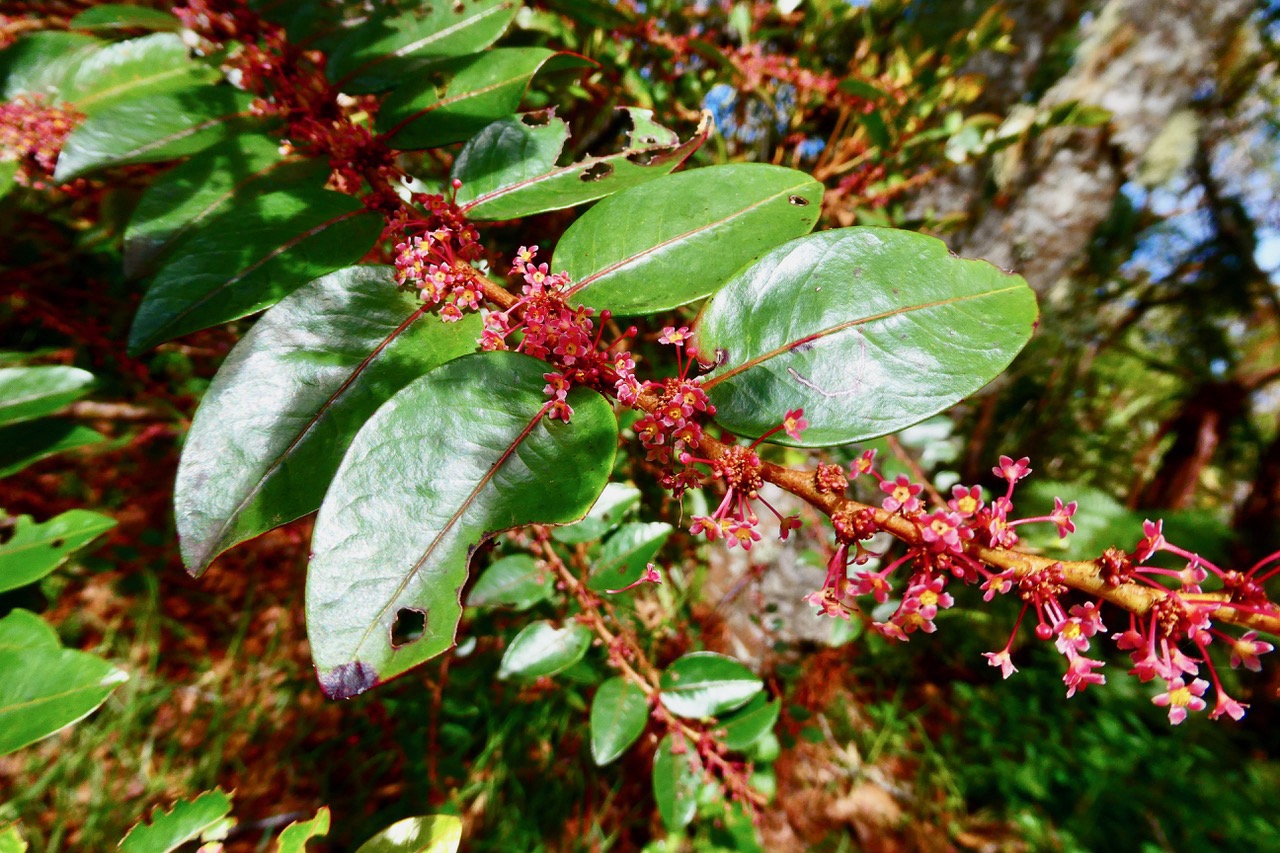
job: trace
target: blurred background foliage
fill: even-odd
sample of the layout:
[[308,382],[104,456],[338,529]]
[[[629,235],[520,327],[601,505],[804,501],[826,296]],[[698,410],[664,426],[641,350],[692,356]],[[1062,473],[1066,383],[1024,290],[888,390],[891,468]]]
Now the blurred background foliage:
[[[439,810],[464,816],[466,850],[1279,850],[1280,669],[1234,675],[1253,708],[1241,724],[1168,723],[1119,661],[1104,688],[1065,701],[1056,656],[1027,644],[1016,677],[1002,684],[979,655],[1002,644],[1015,614],[964,598],[934,636],[893,648],[871,634],[775,619],[763,565],[748,573],[748,589],[716,600],[717,559],[676,533],[658,559],[685,568],[687,584],[635,619],[662,661],[693,647],[728,647],[747,634],[764,640],[755,661],[785,708],[774,739],[757,752],[758,785],[775,796],[757,828],[708,788],[689,837],[662,839],[648,785],[652,744],[601,770],[586,750],[585,710],[604,655],[550,682],[523,685],[493,680],[503,645],[527,618],[470,611],[460,652],[350,703],[325,703],[311,675],[301,610],[308,522],[294,523],[226,556],[198,583],[181,572],[170,515],[170,486],[185,427],[211,374],[250,321],[191,336],[130,360],[122,342],[140,293],[120,275],[120,236],[152,166],[62,191],[13,186],[0,200],[0,343],[7,364],[77,364],[98,376],[93,402],[65,414],[108,436],[89,450],[40,462],[0,483],[4,511],[44,519],[79,505],[118,519],[103,545],[37,585],[0,595],[0,615],[18,605],[43,612],[67,644],[109,657],[132,676],[94,718],[0,761],[0,823],[19,819],[35,850],[108,850],[151,806],[218,785],[235,792],[240,825],[228,849],[259,850],[270,829],[330,804],[335,818],[328,849],[346,850],[399,817]],[[1188,547],[1240,565],[1280,548],[1280,207],[1279,7],[1249,0],[779,0],[772,2],[551,0],[526,4],[503,44],[565,46],[599,63],[586,76],[548,76],[526,97],[529,108],[551,106],[575,128],[567,157],[615,144],[622,130],[612,107],[639,104],[684,131],[709,109],[719,130],[692,165],[762,160],[810,170],[826,185],[825,225],[887,224],[941,235],[960,253],[1024,272],[1045,309],[1036,338],[1005,376],[945,417],[880,445],[891,464],[920,465],[942,481],[982,481],[995,455],[1032,455],[1038,500],[1079,499],[1078,531],[1061,553],[1088,558],[1108,546],[1132,547],[1142,519],[1160,514]],[[11,41],[27,27],[62,27],[85,3],[8,3],[0,29]],[[564,227],[568,214],[558,212],[486,231],[494,258]],[[626,471],[646,495],[642,519],[671,518],[642,468]],[[431,151],[404,165],[427,181],[446,173],[449,155]],[[795,565],[822,564],[822,555],[799,551]]]

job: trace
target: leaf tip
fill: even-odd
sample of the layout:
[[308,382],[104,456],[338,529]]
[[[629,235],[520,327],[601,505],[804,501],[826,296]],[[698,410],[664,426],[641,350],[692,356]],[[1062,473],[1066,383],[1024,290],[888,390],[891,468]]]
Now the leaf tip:
[[377,684],[377,674],[371,665],[358,661],[353,661],[342,664],[327,672],[318,672],[318,679],[322,690],[326,697],[337,700],[350,699],[370,689]]

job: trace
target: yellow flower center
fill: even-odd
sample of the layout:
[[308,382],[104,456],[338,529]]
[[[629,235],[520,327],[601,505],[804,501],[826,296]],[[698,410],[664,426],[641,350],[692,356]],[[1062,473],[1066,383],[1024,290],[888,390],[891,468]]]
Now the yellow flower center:
[[919,600],[921,605],[926,607],[935,606],[938,601],[938,594],[931,590],[927,590],[919,595]]

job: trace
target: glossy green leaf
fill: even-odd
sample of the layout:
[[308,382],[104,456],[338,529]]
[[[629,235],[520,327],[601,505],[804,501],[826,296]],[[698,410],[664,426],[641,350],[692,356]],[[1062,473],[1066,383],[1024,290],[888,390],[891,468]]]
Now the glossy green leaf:
[[261,122],[249,112],[252,95],[223,86],[206,86],[177,93],[145,96],[111,105],[89,118],[69,135],[58,159],[54,179],[63,183],[103,168],[128,164],[163,161],[196,153]]
[[125,673],[95,655],[61,647],[53,629],[37,616],[25,610],[16,609],[0,620],[0,687],[0,755],[6,754],[52,734],[90,714],[128,677]]
[[75,367],[56,365],[45,366],[0,368],[0,424],[11,424],[42,417],[53,413],[87,394],[95,382],[91,373]]
[[649,314],[683,305],[711,294],[743,265],[784,241],[809,233],[821,212],[823,185],[801,171],[770,165],[740,163],[699,169],[665,176],[608,197],[581,216],[557,242],[551,269],[568,271],[575,284],[570,292],[581,303],[622,315]]
[[164,812],[158,807],[153,811],[150,822],[141,822],[133,827],[119,845],[119,853],[168,853],[191,841],[217,841],[223,839],[236,821],[229,817],[232,805],[231,796],[218,788],[201,794],[192,800],[178,800],[169,812]]
[[599,686],[593,699],[590,714],[591,754],[597,766],[607,765],[622,755],[643,733],[649,716],[649,703],[644,691],[634,684],[621,677],[615,677],[605,681]]
[[747,704],[738,710],[720,719],[718,728],[724,732],[723,742],[729,749],[740,751],[747,749],[766,734],[771,732],[779,717],[781,708],[781,701],[777,699],[771,701],[762,693],[757,693]]
[[325,837],[329,833],[330,827],[330,811],[328,807],[321,807],[313,818],[305,821],[295,821],[289,824],[281,833],[277,840],[276,853],[305,853],[308,840]]
[[110,517],[82,509],[72,509],[40,524],[35,523],[30,515],[20,515],[15,518],[11,536],[0,544],[0,592],[26,585],[46,576],[75,552],[115,526],[117,522]]
[[677,659],[662,673],[660,685],[660,699],[668,709],[679,716],[696,719],[719,715],[742,706],[763,689],[763,683],[747,666],[732,658],[712,652],[695,652]]
[[419,72],[397,87],[383,102],[378,114],[378,130],[388,136],[388,144],[398,149],[423,149],[466,140],[494,121],[516,111],[532,78],[541,70],[590,66],[584,58],[539,47],[522,48],[498,48],[444,62]]
[[549,111],[526,113],[494,122],[465,145],[454,164],[453,177],[463,183],[456,200],[467,217],[479,220],[507,220],[586,203],[665,175],[683,163],[708,137],[714,127],[708,113],[690,140],[681,144],[675,133],[654,123],[649,110],[626,108],[632,127],[625,150],[616,154],[589,157],[565,167],[556,164],[569,134],[568,125]]
[[697,795],[702,773],[701,761],[694,746],[683,741],[684,749],[678,753],[673,751],[673,736],[669,734],[662,739],[654,757],[652,775],[653,790],[660,817],[668,831],[677,832],[690,823],[696,813]]
[[639,489],[629,484],[611,482],[606,487],[599,499],[585,518],[578,522],[552,531],[552,537],[558,541],[568,544],[577,544],[598,540],[621,523],[622,518],[639,503],[641,496]]
[[0,479],[10,476],[41,460],[57,454],[82,448],[106,441],[106,437],[85,425],[62,419],[39,419],[0,427]]
[[474,607],[509,607],[519,610],[525,610],[551,597],[554,587],[554,573],[528,554],[516,554],[499,559],[482,572],[468,594],[467,605]]
[[89,116],[97,115],[126,100],[177,92],[221,79],[221,71],[214,66],[196,61],[191,57],[189,48],[177,33],[163,32],[114,43],[86,56],[66,82],[60,94],[61,98],[71,103],[75,109]]
[[673,530],[670,524],[659,522],[646,523],[631,523],[622,526],[605,541],[588,581],[588,587],[595,591],[618,590],[640,579],[648,563],[652,561]]
[[270,306],[313,279],[359,260],[377,240],[384,220],[352,197],[310,185],[261,195],[248,209],[235,209],[207,227],[193,232],[174,246],[172,259],[160,269],[141,302],[129,336],[129,351],[136,354],[176,337],[251,314]]
[[189,571],[199,575],[217,555],[236,544],[317,509],[351,439],[375,410],[404,386],[432,368],[475,349],[481,323],[475,314],[453,324],[425,314],[426,308],[417,296],[396,288],[392,267],[358,266],[331,273],[304,286],[267,312],[226,358],[197,411],[182,453],[175,490],[175,510],[182,553]]
[[360,846],[355,853],[456,853],[461,842],[462,826],[461,820],[449,814],[407,818],[392,825]]
[[59,100],[59,95],[82,61],[103,47],[105,43],[87,34],[45,30],[27,34],[0,53],[0,77],[3,81],[1,100],[12,100],[21,95],[39,95],[55,102]]
[[[375,413],[354,439],[329,489],[316,522],[307,587],[307,626],[318,675],[324,691],[333,698],[351,697],[452,647],[461,613],[460,599],[473,549],[495,532],[531,523],[566,523],[585,516],[608,480],[616,451],[617,425],[610,403],[594,391],[577,387],[567,398],[575,413],[568,424],[544,418],[545,362],[508,351],[469,355],[442,365],[406,387]],[[421,639],[395,648],[390,631],[405,608],[426,617]]]
[[810,447],[837,445],[891,433],[934,415],[980,389],[1004,370],[1029,339],[1037,320],[1036,299],[1024,280],[982,261],[961,260],[951,255],[941,241],[914,233],[882,228],[846,228],[793,239],[740,272],[711,299],[695,327],[699,357],[716,363],[704,386],[717,409],[716,421],[733,433],[754,438],[778,425],[787,411],[802,408],[809,425],[799,442],[778,433],[778,443]]
[[500,664],[498,675],[499,679],[508,679],[513,677],[532,678],[555,675],[569,668],[583,658],[590,647],[593,636],[590,630],[584,625],[574,622],[558,628],[548,621],[540,620],[529,624],[519,632],[506,649]]
[[156,31],[176,31],[181,29],[181,23],[177,17],[167,11],[134,5],[105,3],[87,9],[74,16],[68,25],[71,29],[87,30],[109,34],[115,31],[141,29]]
[[159,260],[165,257],[181,239],[196,229],[208,226],[220,216],[236,209],[249,209],[261,195],[302,183],[322,184],[328,175],[328,165],[325,161],[281,156],[278,140],[260,134],[242,134],[197,155],[154,179],[139,199],[125,234],[124,264],[126,276],[138,277],[152,273]]
[[429,63],[479,52],[497,40],[513,20],[521,4],[515,0],[445,0],[399,8],[389,6],[354,30],[332,52],[327,67],[328,77],[348,93],[373,92],[388,88]]

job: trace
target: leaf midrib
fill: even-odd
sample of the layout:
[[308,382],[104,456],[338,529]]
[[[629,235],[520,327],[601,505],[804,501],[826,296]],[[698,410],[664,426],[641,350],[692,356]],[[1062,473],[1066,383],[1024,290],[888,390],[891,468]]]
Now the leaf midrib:
[[1007,287],[935,301],[900,307],[873,315],[843,322],[809,334],[752,358],[725,372],[709,379],[703,385],[704,389],[710,389],[730,378],[764,362],[793,350],[800,346],[857,326],[896,316],[904,315],[915,311],[944,306],[997,295],[1022,289],[1021,285],[1012,285]]
[[465,18],[457,23],[387,53],[383,53],[358,66],[346,75],[338,84],[341,85],[360,75],[365,74],[382,63],[394,58],[402,58],[446,37],[482,22],[488,17],[509,8],[510,3],[500,3],[469,18]]

